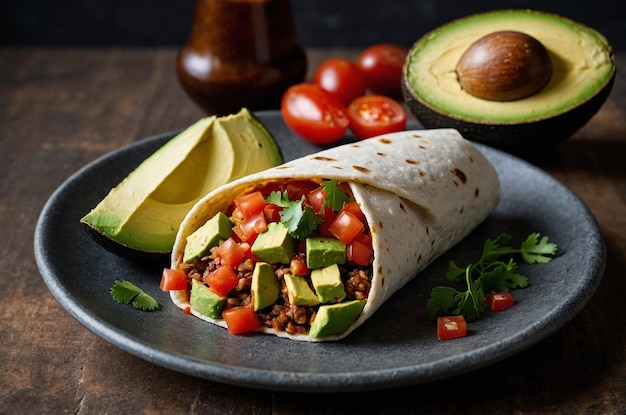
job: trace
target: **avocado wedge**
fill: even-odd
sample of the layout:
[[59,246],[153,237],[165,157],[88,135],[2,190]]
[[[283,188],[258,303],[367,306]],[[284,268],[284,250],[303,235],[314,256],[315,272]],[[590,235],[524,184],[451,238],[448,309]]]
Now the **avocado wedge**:
[[[585,124],[602,106],[609,94],[615,78],[615,61],[612,49],[606,38],[592,28],[558,15],[532,10],[500,10],[465,17],[446,24],[426,34],[415,43],[408,54],[403,72],[402,87],[405,101],[420,123],[426,128],[456,127],[467,139],[501,147],[559,143],[568,138]],[[515,31],[529,35],[539,41],[546,48],[552,62],[552,74],[547,84],[537,92],[525,98],[505,102],[482,99],[472,95],[462,88],[455,68],[464,52],[475,42],[483,37],[499,31]]]
[[270,132],[254,115],[244,108],[237,114],[221,117],[212,116],[201,119],[174,137],[145,160],[112,190],[88,213],[80,220],[80,224],[94,240],[115,254],[132,259],[148,259],[154,257],[166,257],[171,251],[180,224],[191,207],[203,196],[215,188],[245,175],[273,167],[283,162],[282,154]]

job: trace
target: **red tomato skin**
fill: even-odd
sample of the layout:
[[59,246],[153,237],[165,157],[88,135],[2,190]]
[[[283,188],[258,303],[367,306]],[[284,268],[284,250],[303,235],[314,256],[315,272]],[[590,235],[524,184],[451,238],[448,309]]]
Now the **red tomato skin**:
[[492,312],[497,312],[513,307],[514,303],[513,295],[506,291],[488,294],[485,300]]
[[345,211],[340,211],[328,229],[334,236],[346,244],[349,244],[354,238],[358,234],[364,229],[364,225],[356,216],[349,212]]
[[246,252],[250,250],[250,244],[244,242],[238,243],[231,237],[220,245],[217,250],[217,255],[221,257],[225,263],[232,267],[237,267],[246,256]]
[[298,255],[294,255],[290,263],[290,271],[293,275],[304,276],[310,274],[310,270],[306,265],[306,261],[303,256]]
[[365,75],[357,65],[349,60],[344,58],[330,58],[321,63],[313,74],[313,82],[325,90],[336,95],[340,98],[344,105],[348,105],[354,99],[365,94],[367,90],[367,83]]
[[408,52],[408,50],[400,46],[386,43],[372,45],[361,52],[356,63],[365,76],[368,87],[372,93],[384,95],[396,98],[401,96],[401,82],[403,67],[405,63]]
[[342,206],[341,210],[347,211],[353,214],[354,215],[360,220],[365,223],[366,222],[366,218],[360,207],[359,203],[355,201],[350,202],[346,203]]
[[348,258],[358,265],[365,266],[370,265],[373,260],[373,252],[372,241],[370,237],[362,233],[361,233],[356,236],[348,246]]
[[218,267],[215,271],[208,273],[203,279],[204,282],[209,285],[210,289],[220,296],[226,296],[230,290],[232,290],[238,283],[239,279],[231,267],[222,265]]
[[168,268],[164,268],[163,271],[161,280],[160,285],[161,290],[165,291],[176,290],[186,290],[188,286],[187,276],[185,272],[181,270]]
[[256,191],[251,193],[241,196],[235,199],[234,202],[243,214],[243,218],[247,218],[262,211],[265,205],[265,199],[260,191]]
[[222,312],[222,318],[226,321],[227,329],[231,334],[239,334],[256,331],[260,328],[260,323],[257,315],[253,309],[248,307],[241,306],[237,307],[234,307],[227,309]]
[[303,138],[313,143],[322,145],[335,143],[343,137],[347,130],[349,125],[345,106],[338,97],[324,90],[316,84],[310,83],[302,83],[291,86],[284,94],[281,103],[281,113],[284,121],[290,129]]
[[461,315],[455,315],[451,316],[446,316],[438,317],[437,322],[437,337],[441,340],[445,340],[463,337],[467,336],[467,327],[465,318]]
[[307,201],[309,205],[313,208],[314,212],[320,213],[325,202],[326,194],[323,187],[321,186],[309,192],[306,196]]
[[350,121],[350,128],[357,138],[364,139],[383,134],[405,130],[407,118],[406,113],[400,104],[394,100],[388,97],[380,95],[367,95],[358,98],[351,102],[347,110],[348,117]]

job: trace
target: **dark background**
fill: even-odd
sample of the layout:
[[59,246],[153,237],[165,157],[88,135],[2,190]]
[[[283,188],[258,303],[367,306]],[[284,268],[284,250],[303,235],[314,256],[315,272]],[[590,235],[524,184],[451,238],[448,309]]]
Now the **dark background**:
[[[528,8],[557,13],[595,28],[607,37],[615,50],[626,50],[626,1],[622,0],[497,1],[493,0],[363,0],[359,1],[333,0],[291,0],[300,42],[307,47],[363,47],[376,42],[392,42],[408,47],[425,33],[450,20],[474,13],[505,8]],[[196,0],[3,0],[0,5],[0,45],[60,46],[181,46],[187,38]]]

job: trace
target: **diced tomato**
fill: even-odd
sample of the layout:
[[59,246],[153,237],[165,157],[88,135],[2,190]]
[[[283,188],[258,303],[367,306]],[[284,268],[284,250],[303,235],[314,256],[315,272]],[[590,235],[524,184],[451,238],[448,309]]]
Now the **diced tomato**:
[[163,271],[161,280],[160,285],[161,290],[165,291],[176,290],[186,290],[188,286],[187,276],[185,272],[181,270],[168,268],[164,268]]
[[263,211],[265,204],[265,199],[260,191],[256,191],[251,193],[244,195],[234,199],[234,202],[238,208],[242,211],[244,218],[248,218],[251,216]]
[[282,207],[279,206],[274,204],[266,204],[264,208],[264,215],[267,223],[268,222],[280,222],[280,212],[282,211]]
[[230,266],[223,265],[218,267],[215,271],[208,273],[203,279],[204,282],[209,285],[210,289],[220,296],[226,296],[230,290],[232,290],[238,283],[239,279],[238,277]]
[[441,340],[446,340],[456,338],[463,337],[467,335],[467,327],[465,318],[461,315],[454,315],[452,316],[446,316],[438,317],[437,322],[437,337]]
[[509,292],[505,291],[503,292],[499,292],[488,294],[485,299],[490,309],[495,312],[501,311],[509,308],[513,307],[514,303],[514,298]]
[[244,242],[238,243],[231,237],[222,243],[218,248],[216,252],[218,256],[222,258],[224,262],[232,267],[238,266],[245,257],[250,249],[250,244]]
[[358,233],[354,238],[347,248],[348,254],[348,258],[354,262],[359,265],[366,266],[372,263],[373,257],[373,251],[372,242],[371,238],[363,233]]
[[320,186],[309,192],[306,196],[308,204],[313,208],[314,212],[319,213],[323,208],[325,201],[326,195],[324,187]]
[[315,183],[310,181],[294,181],[287,184],[286,188],[288,195],[289,199],[293,201],[298,201],[304,196],[308,195],[308,194],[319,186]]
[[247,242],[251,244],[255,240],[259,233],[264,232],[267,228],[267,223],[263,211],[259,211],[253,215],[248,217],[243,221],[237,225],[233,227],[233,233],[234,231],[242,242]]
[[322,223],[318,224],[318,231],[320,235],[325,236],[334,236],[329,229],[331,225],[335,219],[337,214],[332,210],[332,208],[327,206],[324,211],[322,219]]
[[332,234],[346,244],[349,244],[357,234],[361,232],[364,228],[364,224],[353,214],[347,211],[342,210],[337,215],[333,222],[330,225],[328,229]]
[[248,307],[240,306],[227,309],[222,312],[222,316],[226,323],[228,331],[233,334],[238,334],[256,331],[259,329],[260,325],[259,318],[253,309]]
[[347,211],[351,213],[364,223],[366,222],[366,219],[364,214],[362,211],[360,206],[358,202],[354,201],[343,204],[341,211],[342,210]]
[[230,215],[231,221],[235,224],[240,223],[243,219],[244,221],[244,215],[242,211],[235,204],[234,207]]
[[306,265],[306,261],[303,256],[298,255],[294,255],[290,263],[290,272],[294,275],[302,276],[310,274],[310,270]]

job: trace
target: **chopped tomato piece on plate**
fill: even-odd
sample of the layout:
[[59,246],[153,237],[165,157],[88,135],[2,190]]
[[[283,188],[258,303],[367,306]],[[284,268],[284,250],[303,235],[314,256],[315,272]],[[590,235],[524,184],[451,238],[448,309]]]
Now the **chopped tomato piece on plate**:
[[466,322],[465,318],[461,315],[456,315],[452,316],[446,316],[438,317],[437,322],[437,337],[441,340],[446,340],[456,338],[463,337],[467,335],[467,329]]
[[489,294],[485,299],[490,309],[495,312],[501,311],[510,308],[514,306],[514,300],[512,296],[509,292],[503,291],[505,292],[498,292]]

